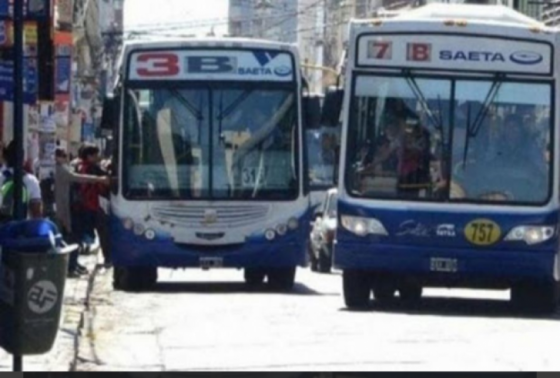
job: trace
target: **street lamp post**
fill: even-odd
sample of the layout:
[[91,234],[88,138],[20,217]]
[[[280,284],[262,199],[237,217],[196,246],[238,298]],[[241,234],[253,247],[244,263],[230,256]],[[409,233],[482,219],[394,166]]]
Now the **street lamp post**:
[[[14,169],[14,216],[16,220],[24,219],[23,192],[23,179],[24,141],[23,119],[24,103],[23,99],[24,93],[24,1],[14,1],[14,42],[13,46],[14,52],[14,79],[13,81],[14,93],[13,142],[15,146],[16,154],[16,159]],[[13,371],[18,372],[23,371],[23,356],[13,355]],[[20,301],[24,299],[15,297],[15,301]]]
[[24,126],[23,122],[24,102],[24,5],[24,1],[14,1],[14,46],[14,106],[13,129],[14,142],[16,147],[16,163],[14,169],[14,183],[16,189],[14,193],[14,210],[16,219],[20,220],[25,217],[22,199],[23,185],[24,136]]

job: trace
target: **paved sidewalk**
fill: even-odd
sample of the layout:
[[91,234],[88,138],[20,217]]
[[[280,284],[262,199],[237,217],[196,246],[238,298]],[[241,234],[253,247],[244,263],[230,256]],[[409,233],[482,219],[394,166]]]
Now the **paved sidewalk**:
[[[97,255],[81,256],[81,263],[87,266],[90,274],[78,279],[70,279],[66,281],[65,294],[62,325],[57,338],[55,345],[50,353],[42,356],[24,357],[24,371],[51,371],[60,372],[72,370],[75,359],[76,347],[78,333],[83,321],[82,318],[85,311],[86,301],[88,293],[89,281],[96,268],[98,260]],[[12,368],[12,357],[0,349],[0,371],[10,371]]]

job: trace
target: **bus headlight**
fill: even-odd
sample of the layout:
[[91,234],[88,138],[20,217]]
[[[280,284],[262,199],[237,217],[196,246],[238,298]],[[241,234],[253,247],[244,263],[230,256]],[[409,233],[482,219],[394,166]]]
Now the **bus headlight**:
[[269,241],[273,241],[276,237],[276,232],[274,230],[270,229],[265,232],[265,238]]
[[142,236],[143,235],[145,231],[145,227],[144,225],[140,223],[136,223],[134,226],[134,231],[135,235],[140,236]]
[[147,240],[153,241],[156,237],[156,232],[153,230],[149,229],[145,232],[145,236]]
[[549,240],[554,236],[555,232],[555,227],[547,226],[521,226],[515,228],[506,236],[505,241],[523,241],[529,245],[534,245],[538,244],[543,243]]
[[342,226],[349,231],[359,236],[363,237],[369,235],[388,236],[388,233],[382,223],[376,219],[372,218],[368,218],[348,216],[342,216],[341,218]]
[[288,222],[288,228],[291,230],[296,230],[299,226],[299,222],[297,218],[291,218]]
[[286,235],[288,230],[288,226],[285,224],[281,224],[276,227],[276,233],[281,236],[282,236]]
[[132,230],[134,227],[134,223],[131,218],[127,218],[123,220],[123,227],[127,230]]

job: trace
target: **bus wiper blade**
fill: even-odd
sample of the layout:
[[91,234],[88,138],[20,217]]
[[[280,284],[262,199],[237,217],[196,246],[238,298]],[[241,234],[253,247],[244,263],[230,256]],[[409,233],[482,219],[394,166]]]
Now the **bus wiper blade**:
[[253,91],[254,90],[246,90],[237,98],[225,109],[221,110],[220,114],[218,115],[217,119],[221,121],[225,119],[231,115],[235,109],[239,106],[249,98]]
[[463,157],[463,167],[466,166],[467,157],[471,139],[476,137],[482,127],[483,123],[487,116],[491,105],[494,102],[503,82],[501,75],[497,75],[489,91],[486,96],[485,100],[473,123],[471,125],[471,107],[470,103],[468,104],[467,115],[467,132]]
[[443,134],[443,121],[441,117],[441,112],[439,117],[436,117],[430,109],[425,96],[421,89],[416,80],[410,72],[406,72],[406,79],[415,96],[425,112],[428,118],[437,131]]
[[467,129],[469,133],[472,137],[476,137],[481,128],[483,123],[487,116],[491,105],[494,101],[503,83],[503,81],[498,78],[496,78],[492,85],[478,114],[473,124],[467,124]]
[[181,104],[185,106],[195,118],[198,121],[203,121],[204,119],[202,112],[193,105],[181,94],[179,90],[175,89],[174,88],[171,92],[181,103]]

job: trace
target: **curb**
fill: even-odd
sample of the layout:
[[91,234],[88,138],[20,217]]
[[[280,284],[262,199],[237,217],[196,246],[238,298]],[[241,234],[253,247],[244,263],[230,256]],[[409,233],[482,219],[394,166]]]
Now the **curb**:
[[80,314],[80,319],[76,331],[74,335],[74,344],[73,357],[70,362],[69,371],[76,372],[79,364],[80,348],[80,343],[85,328],[87,323],[86,316],[90,309],[91,301],[91,296],[95,283],[95,279],[101,268],[100,264],[96,264],[96,265],[89,276],[87,281],[87,285],[85,299],[83,304],[83,308]]

